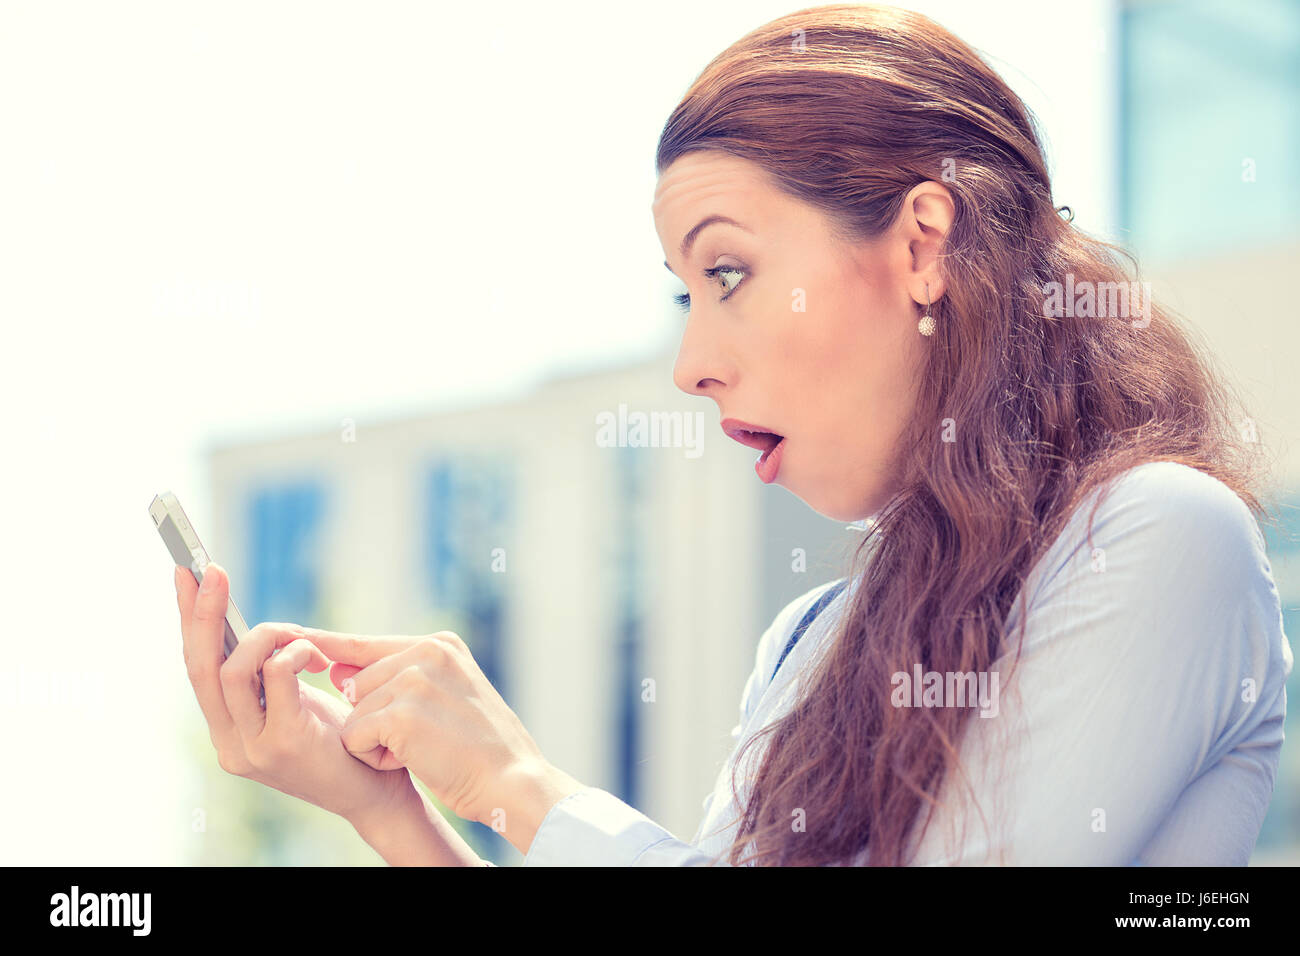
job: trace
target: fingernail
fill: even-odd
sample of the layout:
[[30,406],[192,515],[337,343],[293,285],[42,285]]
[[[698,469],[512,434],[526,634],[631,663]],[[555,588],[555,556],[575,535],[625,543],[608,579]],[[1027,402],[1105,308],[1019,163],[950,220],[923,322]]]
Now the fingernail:
[[203,575],[200,585],[200,592],[207,594],[215,590],[216,584],[216,577],[211,571],[210,565]]
[[176,565],[174,569],[174,584],[178,593],[179,593],[181,585],[181,575],[184,569],[180,565]]

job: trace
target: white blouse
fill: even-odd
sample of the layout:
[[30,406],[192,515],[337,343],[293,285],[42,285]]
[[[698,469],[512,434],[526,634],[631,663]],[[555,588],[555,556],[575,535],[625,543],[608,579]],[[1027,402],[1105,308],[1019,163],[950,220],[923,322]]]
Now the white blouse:
[[[1094,490],[1025,581],[1030,603],[1021,659],[1010,674],[1021,610],[1016,601],[1006,624],[1010,650],[998,664],[1004,685],[986,679],[987,701],[970,717],[958,752],[979,806],[975,810],[960,775],[946,774],[940,800],[913,860],[917,865],[1246,865],[1271,797],[1284,735],[1285,683],[1293,662],[1263,537],[1249,509],[1226,485],[1200,471],[1173,462],[1138,465],[1121,476],[1096,513],[1091,544],[1085,536]],[[739,816],[731,791],[731,772],[741,743],[789,710],[797,697],[797,679],[826,648],[856,581],[825,607],[771,680],[776,663],[796,624],[832,581],[790,602],[762,635],[732,735],[734,747],[704,802],[704,817],[687,843],[605,790],[590,786],[562,798],[544,817],[523,865],[673,866],[724,863]],[[757,768],[765,742],[752,748],[737,782],[745,799],[745,778]]]

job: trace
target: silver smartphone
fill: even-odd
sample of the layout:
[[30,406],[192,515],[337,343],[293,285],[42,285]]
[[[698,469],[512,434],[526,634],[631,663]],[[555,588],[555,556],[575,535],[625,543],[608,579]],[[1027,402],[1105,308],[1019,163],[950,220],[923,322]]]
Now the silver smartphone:
[[[153,498],[149,508],[151,517],[175,564],[188,568],[197,581],[201,583],[204,569],[210,560],[195,531],[185,514],[177,497],[172,492],[163,492]],[[249,629],[231,596],[227,602],[224,633],[224,655],[229,658],[236,645],[246,637]],[[265,708],[265,697],[259,672],[260,704]]]

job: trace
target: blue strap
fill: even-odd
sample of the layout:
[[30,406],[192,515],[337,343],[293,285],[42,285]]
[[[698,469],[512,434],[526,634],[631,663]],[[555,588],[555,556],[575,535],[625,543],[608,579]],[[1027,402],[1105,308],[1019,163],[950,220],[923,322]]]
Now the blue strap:
[[820,612],[838,596],[847,585],[848,581],[846,577],[827,589],[817,601],[810,607],[792,633],[778,661],[772,676],[773,682],[783,662]]

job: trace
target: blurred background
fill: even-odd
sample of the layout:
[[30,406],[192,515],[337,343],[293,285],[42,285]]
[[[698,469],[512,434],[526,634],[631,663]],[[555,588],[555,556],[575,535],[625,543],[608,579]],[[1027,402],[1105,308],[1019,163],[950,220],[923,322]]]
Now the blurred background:
[[[753,476],[752,453],[723,437],[713,402],[678,393],[670,377],[682,323],[651,216],[654,147],[665,119],[700,68],[739,36],[801,4],[667,0],[654,6],[499,2],[488,20],[424,3],[6,3],[0,7],[0,391],[6,411],[0,589],[7,616],[0,673],[0,738],[9,766],[0,796],[0,864],[381,864],[342,819],[220,771],[183,667],[170,561],[145,511],[156,492],[176,491],[248,622],[284,620],[364,634],[456,630],[552,761],[585,783],[605,787],[688,839],[727,747],[758,637],[785,603],[840,573],[861,535]],[[1046,136],[1056,198],[1085,230],[1130,246],[1158,295],[1200,331],[1250,401],[1259,435],[1279,458],[1278,493],[1292,536],[1299,528],[1297,309],[1283,285],[1300,263],[1300,2],[961,2],[912,4],[978,48],[1036,112]],[[1300,745],[1290,743],[1252,864],[1300,863]],[[1286,534],[1266,533],[1291,643],[1300,632],[1300,548]],[[640,414],[685,430],[653,448],[600,444],[597,421],[633,422]],[[506,866],[522,857],[491,829],[451,818],[482,855]],[[1295,740],[1298,671],[1291,679],[1289,734]]]

